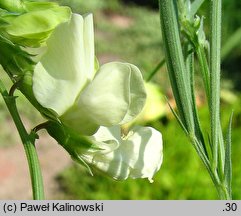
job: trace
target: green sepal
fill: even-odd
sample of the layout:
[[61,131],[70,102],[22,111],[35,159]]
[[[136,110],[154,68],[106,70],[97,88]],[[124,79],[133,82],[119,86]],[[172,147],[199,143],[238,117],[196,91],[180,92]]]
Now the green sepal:
[[6,38],[1,35],[0,36],[0,63],[6,72],[7,72],[11,79],[12,79],[17,76],[22,75],[27,71],[29,71],[33,70],[33,65],[34,67],[35,63],[32,59],[30,54],[23,50],[18,46],[14,44]]
[[64,125],[59,122],[55,121],[49,121],[47,122],[46,123],[46,127],[45,127],[49,134],[62,146],[69,152],[81,150],[83,148],[92,148],[94,144],[91,141],[88,137],[82,136],[80,135],[70,128]]
[[93,175],[91,170],[89,166],[87,164],[81,157],[81,152],[82,152],[87,149],[91,148],[92,149],[98,149],[100,148],[96,146],[93,141],[91,141],[88,137],[79,135],[79,134],[59,122],[53,121],[49,121],[45,123],[45,128],[49,134],[51,136],[66,150],[74,161],[82,165],[83,165],[87,168],[91,175]]

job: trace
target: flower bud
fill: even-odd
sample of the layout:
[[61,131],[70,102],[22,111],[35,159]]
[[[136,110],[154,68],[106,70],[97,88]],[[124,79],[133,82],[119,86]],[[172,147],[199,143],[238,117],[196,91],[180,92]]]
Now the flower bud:
[[18,1],[13,0],[9,1],[1,1],[0,7],[4,9],[0,15],[1,22],[6,24],[1,26],[0,34],[7,38],[12,42],[21,46],[36,47],[40,46],[45,43],[46,39],[50,36],[53,30],[60,24],[69,20],[71,13],[70,8],[57,5],[56,3],[48,2],[40,2],[22,1]]

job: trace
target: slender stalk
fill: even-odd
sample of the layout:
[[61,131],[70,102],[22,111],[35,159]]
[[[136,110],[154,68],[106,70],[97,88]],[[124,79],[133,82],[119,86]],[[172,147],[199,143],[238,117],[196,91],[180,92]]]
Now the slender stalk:
[[165,59],[166,58],[162,59],[159,63],[154,69],[154,70],[150,72],[152,73],[149,73],[145,81],[148,82],[153,78],[153,77],[165,63]]
[[211,38],[210,61],[210,80],[211,84],[210,89],[211,89],[210,96],[211,101],[210,99],[211,111],[210,109],[211,117],[211,141],[213,145],[213,159],[212,166],[213,170],[217,170],[218,158],[218,150],[219,146],[218,145],[219,141],[220,113],[220,63],[221,41],[221,0],[211,0]]
[[34,142],[35,142],[35,133],[31,132],[32,133],[28,134],[22,122],[17,109],[16,104],[15,97],[9,95],[4,85],[0,79],[0,94],[1,92],[3,98],[15,124],[23,144],[27,158],[31,178],[33,195],[33,199],[37,200],[41,200],[44,199],[44,193],[42,177],[41,170]]

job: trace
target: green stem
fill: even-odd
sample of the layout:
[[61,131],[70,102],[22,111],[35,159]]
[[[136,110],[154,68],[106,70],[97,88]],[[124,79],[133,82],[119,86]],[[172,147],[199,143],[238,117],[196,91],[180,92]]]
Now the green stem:
[[35,146],[35,141],[36,135],[33,131],[32,133],[28,134],[22,122],[17,109],[16,104],[16,100],[15,102],[16,97],[12,96],[9,95],[4,85],[0,79],[0,92],[2,95],[8,109],[10,113],[18,131],[24,147],[28,162],[30,174],[31,178],[33,195],[33,199],[38,200],[43,200],[44,198],[44,191],[42,177],[41,170]]
[[211,141],[213,145],[213,158],[212,167],[214,171],[217,169],[218,159],[218,151],[220,119],[220,62],[221,40],[221,0],[211,0],[211,34],[210,65],[210,80],[211,84],[210,88],[211,90],[210,95],[211,111],[210,109],[211,115]]
[[220,116],[220,75],[221,53],[221,27],[222,5],[222,0],[211,0],[211,36],[210,63],[210,103],[211,125],[211,141],[213,149],[213,154],[212,169],[214,173],[219,177],[220,183],[217,188],[219,195],[220,199],[230,199],[231,195],[228,192],[230,188],[227,188],[224,181],[224,165],[225,161],[224,154],[225,150],[224,148],[224,144],[221,127]]

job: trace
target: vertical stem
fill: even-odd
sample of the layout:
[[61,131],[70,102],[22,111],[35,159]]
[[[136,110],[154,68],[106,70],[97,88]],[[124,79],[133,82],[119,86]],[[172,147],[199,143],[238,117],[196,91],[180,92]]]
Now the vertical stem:
[[211,0],[211,42],[210,59],[210,80],[211,84],[210,89],[211,90],[210,95],[211,111],[210,109],[211,115],[211,139],[213,146],[213,159],[212,166],[213,170],[217,170],[218,158],[218,151],[219,135],[220,129],[219,131],[220,123],[220,62],[221,40],[221,0]]
[[44,194],[42,177],[41,170],[39,162],[38,157],[34,143],[35,141],[35,134],[33,133],[28,134],[22,122],[17,109],[16,104],[15,97],[8,94],[2,81],[0,79],[0,92],[2,95],[8,109],[10,113],[18,131],[24,147],[27,158],[31,178],[33,195],[33,199],[40,200],[44,199]]
[[27,139],[24,143],[23,141],[24,147],[28,161],[30,174],[31,178],[32,186],[33,199],[36,200],[44,200],[44,189],[42,177],[41,169],[38,158],[37,152],[33,140],[32,142],[28,140],[27,142]]

